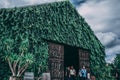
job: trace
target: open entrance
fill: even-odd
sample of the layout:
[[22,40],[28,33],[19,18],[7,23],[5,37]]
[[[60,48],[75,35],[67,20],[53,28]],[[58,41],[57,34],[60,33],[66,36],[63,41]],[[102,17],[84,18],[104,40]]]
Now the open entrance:
[[53,43],[50,42],[48,48],[49,46],[49,59],[48,64],[49,62],[49,68],[51,76],[51,80],[64,80],[64,69],[69,66],[73,66],[75,69],[78,75],[79,68],[81,68],[83,64],[85,65],[88,71],[90,71],[90,70],[89,66],[90,68],[89,58],[89,54],[88,50],[82,49],[75,47],[70,46],[61,44]]
[[79,57],[78,48],[65,45],[64,48],[64,68],[65,68],[69,66],[73,66],[78,74],[79,66]]

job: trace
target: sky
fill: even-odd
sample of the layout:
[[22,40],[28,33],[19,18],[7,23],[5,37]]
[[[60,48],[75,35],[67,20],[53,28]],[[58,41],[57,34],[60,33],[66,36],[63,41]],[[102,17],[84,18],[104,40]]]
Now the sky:
[[[120,54],[120,4],[119,6],[120,0],[71,0],[72,5],[73,4],[80,15],[85,18],[85,19],[90,26],[91,28],[95,33],[95,34],[101,42],[105,47],[106,58],[105,58],[108,63],[109,63],[113,62],[116,55],[116,54]],[[33,5],[45,3],[49,3],[57,1],[64,1],[62,0],[0,0],[0,8],[7,8],[23,6],[29,5]]]

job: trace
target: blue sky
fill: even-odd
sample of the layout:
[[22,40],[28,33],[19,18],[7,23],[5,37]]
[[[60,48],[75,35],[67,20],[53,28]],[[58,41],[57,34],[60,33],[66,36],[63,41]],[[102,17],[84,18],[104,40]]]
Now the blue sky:
[[[106,60],[107,62],[111,62],[113,61],[116,54],[120,54],[120,4],[119,6],[120,0],[71,0],[71,2],[76,8],[79,14],[82,15],[91,27],[92,29],[95,33],[95,34],[105,47],[106,56]],[[33,5],[39,4],[52,2],[57,1],[63,1],[61,0],[0,0],[0,8],[18,7],[20,6]]]

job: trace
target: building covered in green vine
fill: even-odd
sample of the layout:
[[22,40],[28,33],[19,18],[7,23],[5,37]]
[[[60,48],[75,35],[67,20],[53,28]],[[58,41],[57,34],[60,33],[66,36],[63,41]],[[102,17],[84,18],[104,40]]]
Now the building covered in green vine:
[[35,63],[29,67],[28,71],[30,71],[34,72],[35,76],[39,75],[47,69],[49,69],[51,76],[51,80],[64,80],[64,71],[66,67],[70,66],[74,66],[78,74],[78,70],[84,65],[85,65],[87,69],[91,74],[92,75],[96,77],[96,80],[106,80],[104,79],[105,63],[105,51],[104,47],[94,34],[90,27],[84,19],[84,18],[80,16],[73,5],[68,1],[62,1],[60,2],[56,2],[45,4],[44,4],[33,6],[20,7],[16,8],[0,9],[0,73],[1,79],[5,78],[5,76],[10,76],[11,73],[9,69],[8,65],[4,59],[1,57],[5,55],[5,46],[4,41],[6,40],[10,40],[14,41],[9,43],[14,45],[12,49],[12,51],[16,53],[19,52],[19,48],[22,42],[26,40],[27,38],[28,45],[27,47],[29,52],[35,55]]

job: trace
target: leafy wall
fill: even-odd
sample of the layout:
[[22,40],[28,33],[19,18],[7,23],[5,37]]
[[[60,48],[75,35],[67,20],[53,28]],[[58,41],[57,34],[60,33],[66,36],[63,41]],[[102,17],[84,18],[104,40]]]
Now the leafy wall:
[[[0,55],[1,56],[0,59],[2,62],[2,58],[1,58],[4,54],[4,45],[6,44],[3,44],[4,40],[9,38],[13,40],[15,45],[15,50],[19,46],[21,39],[27,38],[29,39],[29,43],[30,51],[31,52],[36,55],[36,60],[39,63],[46,65],[45,62],[40,62],[42,61],[37,59],[46,59],[43,61],[47,61],[47,57],[48,53],[47,44],[43,39],[49,40],[65,44],[82,48],[87,49],[90,51],[90,66],[92,74],[96,76],[98,80],[104,80],[102,79],[103,75],[103,72],[105,68],[105,54],[103,45],[100,42],[96,37],[90,27],[85,21],[78,13],[68,0],[63,2],[57,2],[48,4],[44,4],[35,6],[30,6],[17,8],[3,9],[0,10],[0,47],[1,45],[0,50],[1,54]],[[8,73],[4,71],[6,67],[3,68],[2,66],[2,72],[5,72],[6,75]],[[0,74],[1,76],[2,74],[0,72]],[[44,56],[41,55],[44,54]]]

